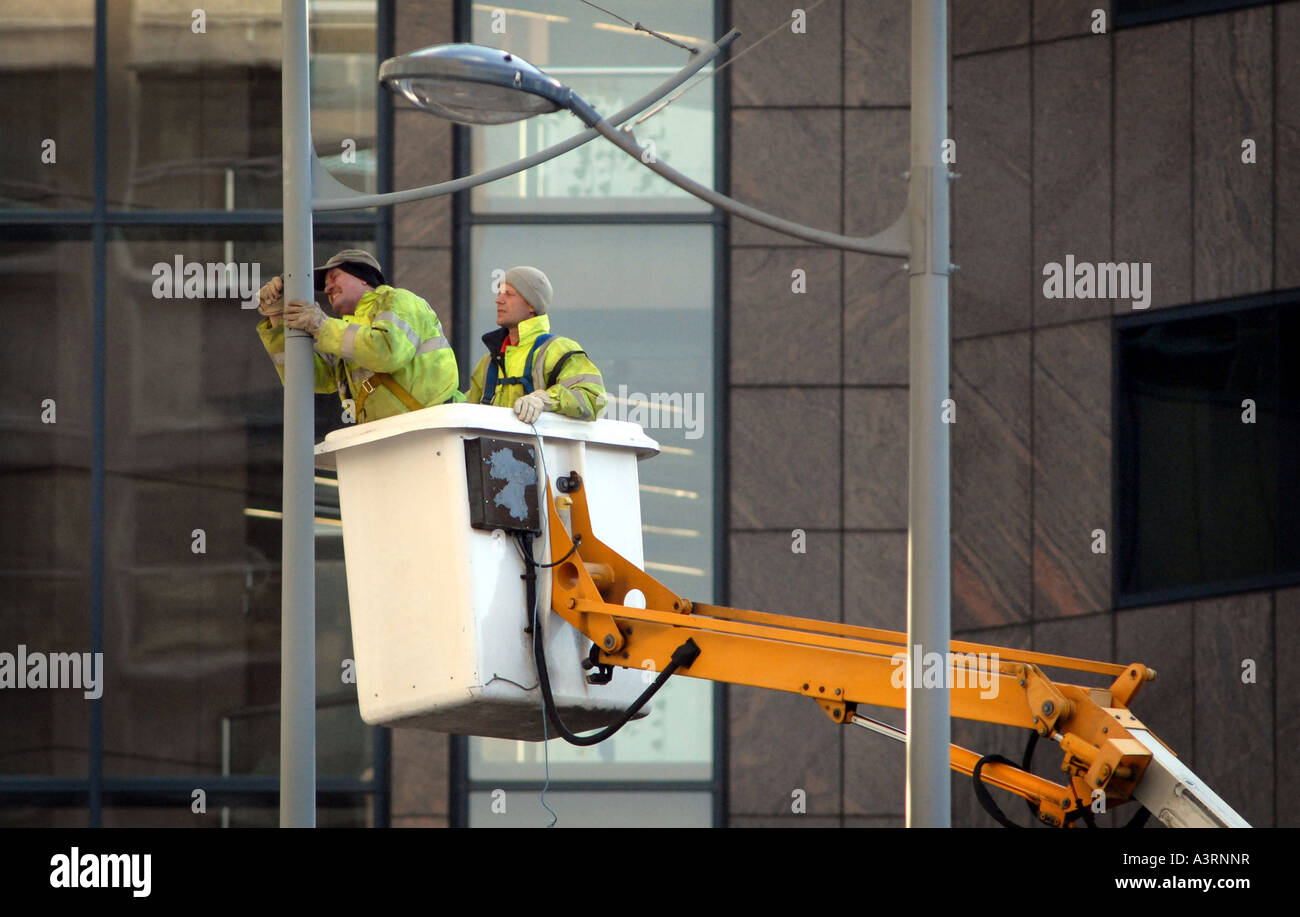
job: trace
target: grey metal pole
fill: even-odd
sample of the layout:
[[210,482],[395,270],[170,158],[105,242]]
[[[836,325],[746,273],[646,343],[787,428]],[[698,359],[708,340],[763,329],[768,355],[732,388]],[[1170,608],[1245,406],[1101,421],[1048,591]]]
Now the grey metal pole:
[[[913,0],[911,27],[911,160],[909,195],[910,239],[909,545],[908,625],[910,658],[906,720],[907,735],[906,822],[908,827],[950,827],[951,801],[949,766],[950,700],[947,682],[950,621],[949,437],[943,402],[948,396],[949,177],[947,165],[941,161],[941,145],[947,134],[947,47],[946,0]],[[917,676],[935,652],[943,659],[944,684],[925,688]]]
[[[314,426],[312,337],[305,332],[286,328],[285,391],[283,465],[281,708],[281,827],[315,827],[315,691],[314,492],[313,469]],[[282,0],[282,157],[283,170],[284,298],[310,301],[313,295],[312,279],[311,146],[307,0]]]

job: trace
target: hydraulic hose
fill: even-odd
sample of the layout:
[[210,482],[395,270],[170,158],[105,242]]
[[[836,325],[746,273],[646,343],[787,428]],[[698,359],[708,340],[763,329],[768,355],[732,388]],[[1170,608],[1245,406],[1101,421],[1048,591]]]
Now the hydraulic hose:
[[542,618],[537,609],[537,570],[540,565],[534,560],[530,535],[519,535],[518,539],[526,569],[525,577],[528,609],[532,617],[534,657],[543,698],[544,714],[560,736],[574,746],[592,746],[610,738],[639,712],[679,668],[688,668],[700,654],[699,646],[689,638],[673,652],[670,662],[653,682],[615,722],[596,733],[584,736],[573,733],[563,722],[554,701],[545,654]]

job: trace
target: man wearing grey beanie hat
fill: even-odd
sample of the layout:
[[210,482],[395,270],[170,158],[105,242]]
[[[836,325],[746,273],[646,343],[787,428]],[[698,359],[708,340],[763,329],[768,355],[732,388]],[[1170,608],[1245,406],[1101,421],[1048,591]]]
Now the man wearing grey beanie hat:
[[468,402],[512,407],[521,421],[531,424],[545,411],[585,420],[596,420],[607,404],[601,374],[576,341],[551,334],[549,315],[553,292],[548,276],[536,267],[518,266],[506,271],[496,298],[498,329],[481,336],[488,351],[472,374],[466,398]]

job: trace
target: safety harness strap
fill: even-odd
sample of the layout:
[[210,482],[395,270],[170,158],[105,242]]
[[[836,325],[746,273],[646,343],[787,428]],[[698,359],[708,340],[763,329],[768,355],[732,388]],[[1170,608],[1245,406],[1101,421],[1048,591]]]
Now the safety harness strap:
[[424,406],[416,399],[388,373],[376,373],[362,381],[356,400],[356,414],[359,420],[362,414],[364,403],[375,390],[378,384],[386,387],[409,411],[421,410]]
[[490,355],[485,380],[483,397],[480,403],[485,404],[492,404],[498,384],[505,385],[522,385],[526,394],[530,394],[534,391],[535,387],[532,381],[532,373],[535,354],[544,343],[555,336],[548,333],[538,336],[528,353],[523,375],[519,377],[508,377],[498,378],[498,368],[496,358],[497,354]]

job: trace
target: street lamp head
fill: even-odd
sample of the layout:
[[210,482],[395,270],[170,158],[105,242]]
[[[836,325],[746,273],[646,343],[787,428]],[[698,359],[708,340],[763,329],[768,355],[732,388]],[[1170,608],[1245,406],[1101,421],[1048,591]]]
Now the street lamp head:
[[528,62],[505,51],[472,44],[452,44],[430,47],[386,60],[379,69],[379,80],[388,89],[403,95],[418,107],[445,118],[466,124],[503,124],[570,107],[570,91]]

